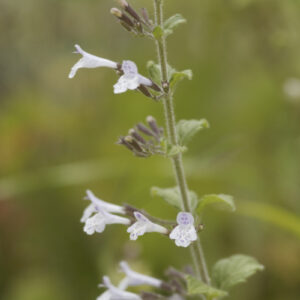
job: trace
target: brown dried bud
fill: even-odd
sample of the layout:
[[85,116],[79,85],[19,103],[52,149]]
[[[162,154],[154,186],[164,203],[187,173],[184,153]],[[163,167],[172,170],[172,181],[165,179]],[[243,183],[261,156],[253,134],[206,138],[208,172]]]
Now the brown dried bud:
[[143,133],[149,136],[153,137],[155,136],[154,133],[143,124],[142,123],[138,123],[137,125],[137,129]]
[[123,0],[119,0],[120,5],[124,8],[124,10],[136,20],[139,21],[141,21],[141,19],[137,12],[131,7],[127,1]]
[[126,0],[120,0],[118,1],[121,7],[125,9],[127,7],[128,7],[129,4],[128,3]]
[[155,135],[160,136],[160,130],[154,117],[150,116],[149,115],[146,119],[147,122],[152,130],[155,134]]
[[152,86],[149,87],[156,91],[161,92],[161,88],[155,83],[152,81]]
[[111,8],[110,13],[118,18],[121,18],[122,16],[122,11],[118,10],[120,9],[115,8]]
[[144,153],[143,152],[143,150],[136,140],[131,136],[126,136],[125,139],[125,141],[129,144],[138,152]]
[[138,88],[139,91],[143,93],[146,97],[153,98],[152,95],[144,85],[140,85]]
[[143,144],[147,144],[146,140],[134,129],[130,129],[129,132],[130,135]]
[[122,21],[120,21],[120,23],[127,31],[131,32],[132,30],[132,28],[126,23]]
[[134,24],[130,18],[120,10],[116,8],[112,8],[110,11],[112,15],[113,15],[119,19],[120,20],[127,24],[130,27],[134,27]]
[[126,141],[124,137],[121,136],[118,141],[117,144],[123,145],[128,148],[128,149],[132,151],[134,150],[132,146]]

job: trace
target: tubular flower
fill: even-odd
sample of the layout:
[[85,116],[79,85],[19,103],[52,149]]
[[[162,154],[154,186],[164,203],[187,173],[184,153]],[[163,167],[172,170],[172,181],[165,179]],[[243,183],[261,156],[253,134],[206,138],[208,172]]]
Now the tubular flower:
[[141,236],[149,232],[158,232],[163,234],[167,234],[168,230],[162,226],[154,223],[152,222],[142,214],[136,211],[135,210],[134,215],[137,221],[131,226],[127,229],[127,232],[130,233],[130,239],[133,240],[137,240],[138,236]]
[[118,81],[114,86],[114,93],[117,94],[125,92],[129,89],[129,90],[133,90],[137,89],[140,85],[151,86],[153,85],[152,81],[145,77],[139,74],[138,71],[136,64],[132,61],[126,60],[127,61],[123,61],[121,69],[122,70],[124,74],[120,77]]
[[197,234],[194,225],[194,219],[192,215],[192,214],[185,212],[179,212],[177,216],[177,221],[178,225],[173,229],[169,236],[170,238],[175,240],[175,244],[180,247],[188,247],[191,243],[193,241],[197,240]]
[[116,62],[93,55],[83,50],[79,45],[75,45],[76,51],[74,52],[82,55],[82,57],[71,69],[69,74],[69,78],[73,78],[76,74],[78,69],[83,68],[91,68],[106,67],[121,71],[123,74],[114,86],[114,93],[117,94],[126,92],[128,90],[133,90],[137,89],[140,85],[147,86],[154,88],[156,87],[151,80],[139,74],[136,64],[134,62],[127,60],[123,61],[121,66]]
[[[110,281],[109,277],[105,276],[103,278],[103,283],[108,289],[109,294],[110,298],[104,298],[106,300],[106,299],[113,300],[142,300],[142,298],[138,295],[134,293],[129,292],[122,289],[114,286]],[[100,298],[102,300],[104,299],[102,297],[102,299]],[[97,299],[98,300],[99,300],[99,298]]]
[[95,56],[84,51],[79,45],[75,45],[76,50],[75,53],[78,53],[82,55],[82,57],[72,68],[69,74],[69,78],[73,78],[76,74],[77,70],[81,68],[89,68],[106,67],[110,68],[117,69],[118,65],[117,63],[110,60]]
[[112,214],[100,208],[97,208],[97,213],[91,217],[87,219],[85,223],[84,230],[88,235],[92,235],[96,232],[101,233],[103,232],[107,224],[121,224],[128,225],[130,224],[130,220],[126,218],[115,215]]
[[162,282],[161,280],[145,275],[141,274],[130,269],[129,265],[124,261],[123,260],[120,264],[120,266],[122,270],[126,275],[126,277],[128,280],[128,285],[131,286],[135,286],[146,285],[153,286],[158,288],[161,286]]
[[90,216],[94,213],[98,212],[99,208],[105,211],[112,213],[116,213],[125,214],[125,211],[123,207],[110,203],[104,201],[98,198],[94,195],[92,191],[88,190],[86,192],[87,195],[85,199],[90,200],[91,204],[85,209],[82,217],[81,220],[82,223],[85,223]]

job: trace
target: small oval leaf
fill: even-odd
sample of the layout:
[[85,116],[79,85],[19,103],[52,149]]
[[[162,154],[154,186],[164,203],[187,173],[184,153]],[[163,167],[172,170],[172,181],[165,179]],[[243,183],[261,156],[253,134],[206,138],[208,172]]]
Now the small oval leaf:
[[227,258],[219,260],[214,266],[212,272],[212,278],[214,283],[218,288],[227,290],[232,287],[238,284],[246,281],[246,279],[254,274],[258,271],[262,271],[265,267],[259,263],[255,258],[245,255],[238,254]]
[[176,126],[179,142],[182,145],[186,145],[198,131],[203,130],[201,129],[209,128],[209,124],[207,120],[206,119],[202,119],[200,120],[180,120]]
[[199,204],[197,210],[199,213],[203,211],[204,207],[205,207],[212,204],[215,205],[215,204],[219,206],[221,208],[226,209],[231,211],[235,211],[236,207],[235,206],[234,200],[232,196],[223,194],[208,194],[210,195],[205,195],[199,200]]

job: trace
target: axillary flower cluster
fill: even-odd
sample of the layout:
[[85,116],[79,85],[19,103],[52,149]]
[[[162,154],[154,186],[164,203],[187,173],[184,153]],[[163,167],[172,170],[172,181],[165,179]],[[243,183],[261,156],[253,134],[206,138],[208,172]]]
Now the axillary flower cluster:
[[[170,239],[174,239],[177,246],[182,247],[188,247],[193,241],[197,240],[197,235],[194,223],[194,218],[190,213],[184,212],[179,212],[177,216],[177,224],[173,229],[169,229],[161,225],[151,221],[138,210],[130,210],[125,206],[120,206],[106,202],[98,198],[89,190],[87,190],[85,199],[91,202],[84,211],[81,221],[84,225],[84,231],[89,235],[96,233],[101,233],[105,230],[106,225],[115,224],[122,224],[128,226],[127,231],[130,235],[130,240],[137,240],[138,236],[142,236],[146,233],[156,232],[170,237]],[[129,215],[129,217],[124,217],[124,215]]]

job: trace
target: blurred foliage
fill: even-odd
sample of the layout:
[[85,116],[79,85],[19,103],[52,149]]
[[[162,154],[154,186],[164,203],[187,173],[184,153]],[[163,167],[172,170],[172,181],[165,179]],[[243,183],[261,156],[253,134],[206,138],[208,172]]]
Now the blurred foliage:
[[[131,203],[159,217],[174,218],[176,211],[158,198],[150,198],[150,186],[174,186],[171,166],[161,158],[138,159],[115,144],[119,135],[151,114],[163,125],[162,106],[134,92],[118,95],[112,95],[112,86],[117,77],[109,70],[80,70],[72,81],[67,78],[69,70],[79,57],[72,53],[75,42],[93,54],[116,60],[131,59],[137,62],[141,73],[146,74],[146,61],[156,59],[152,41],[135,39],[125,32],[108,13],[114,1],[94,0],[0,0],[0,130],[1,136],[0,161],[0,298],[4,300],[93,299],[100,293],[96,287],[104,274],[109,274],[113,280],[119,278],[117,263],[121,259],[126,259],[139,269],[153,275],[163,277],[163,271],[169,264],[179,268],[190,261],[187,250],[175,248],[171,241],[156,235],[149,235],[135,243],[129,242],[123,227],[110,226],[102,235],[84,236],[79,219],[85,205],[82,199],[85,189],[89,188],[106,201]],[[198,195],[221,193],[233,195],[237,205],[237,214],[210,210],[205,211],[202,239],[210,267],[218,259],[237,253],[244,253],[255,257],[266,266],[265,271],[251,279],[249,283],[233,290],[229,299],[297,300],[300,294],[299,226],[300,196],[300,99],[290,99],[283,91],[283,86],[288,77],[300,78],[300,2],[295,0],[209,0],[193,1],[165,0],[167,17],[179,12],[188,20],[168,38],[170,63],[177,69],[193,68],[194,80],[184,82],[177,87],[176,106],[178,119],[208,119],[211,129],[200,132],[190,145],[185,160],[190,186]],[[150,0],[131,0],[133,5],[153,8]]]

